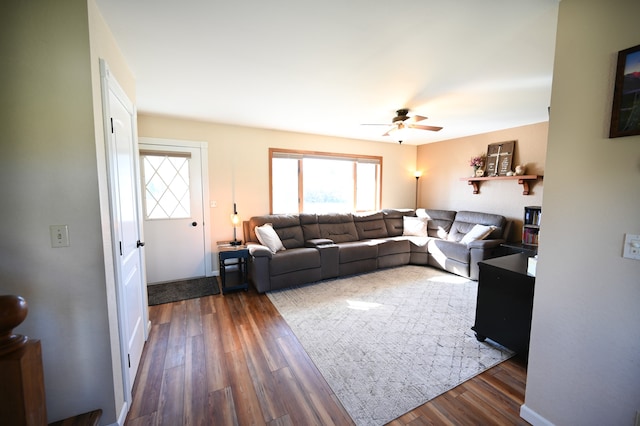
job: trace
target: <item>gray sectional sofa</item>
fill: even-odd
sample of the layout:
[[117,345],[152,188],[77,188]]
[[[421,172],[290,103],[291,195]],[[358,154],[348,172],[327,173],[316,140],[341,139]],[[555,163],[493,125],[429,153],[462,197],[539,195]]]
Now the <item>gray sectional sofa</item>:
[[[367,214],[313,214],[256,216],[243,223],[244,237],[250,252],[249,267],[249,278],[259,293],[327,279],[373,271],[377,269],[410,264],[433,266],[474,280],[478,278],[478,261],[497,256],[499,246],[507,240],[512,222],[500,215],[477,212],[423,209],[411,210],[387,209]],[[258,230],[264,238],[265,223],[283,249],[278,250],[269,243],[262,245],[256,233],[256,227],[263,227]],[[488,235],[482,239],[468,242],[469,236],[479,230],[484,230]]]

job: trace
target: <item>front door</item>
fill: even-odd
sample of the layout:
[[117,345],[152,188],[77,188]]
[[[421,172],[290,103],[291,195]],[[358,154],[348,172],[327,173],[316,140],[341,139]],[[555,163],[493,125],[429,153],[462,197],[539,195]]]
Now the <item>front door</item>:
[[147,280],[151,284],[206,276],[207,272],[203,190],[203,170],[201,147],[196,143],[173,141],[174,145],[169,145],[170,141],[164,141],[141,139],[140,148],[141,175],[143,187],[145,247]]

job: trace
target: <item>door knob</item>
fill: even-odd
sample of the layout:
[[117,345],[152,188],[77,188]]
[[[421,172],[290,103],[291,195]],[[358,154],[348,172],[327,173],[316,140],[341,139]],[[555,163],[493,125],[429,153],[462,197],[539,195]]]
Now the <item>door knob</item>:
[[190,224],[194,227],[197,226],[197,222],[193,221],[195,222],[193,222]]
[[140,241],[141,240],[137,240],[137,248],[142,247],[146,244],[145,243]]

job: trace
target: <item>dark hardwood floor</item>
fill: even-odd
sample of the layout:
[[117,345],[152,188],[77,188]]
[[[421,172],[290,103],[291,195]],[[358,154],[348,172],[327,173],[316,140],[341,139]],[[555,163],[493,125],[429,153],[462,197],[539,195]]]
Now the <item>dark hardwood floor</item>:
[[[126,422],[128,426],[155,425],[353,425],[352,420],[269,299],[252,289],[248,291],[207,297],[150,307],[151,332],[145,347],[133,391],[133,401]],[[390,425],[528,425],[519,416],[519,409],[524,399],[526,368],[521,362],[513,359],[500,364],[391,422]]]

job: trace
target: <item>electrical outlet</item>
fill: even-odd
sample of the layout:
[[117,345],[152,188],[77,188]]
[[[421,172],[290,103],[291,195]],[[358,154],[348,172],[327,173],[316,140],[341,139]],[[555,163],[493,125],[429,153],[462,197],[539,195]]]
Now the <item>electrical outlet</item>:
[[640,260],[640,235],[629,234],[625,234],[625,238],[623,250],[623,257],[631,259]]
[[69,247],[70,243],[69,242],[68,225],[51,225],[50,230],[51,244],[52,248]]

